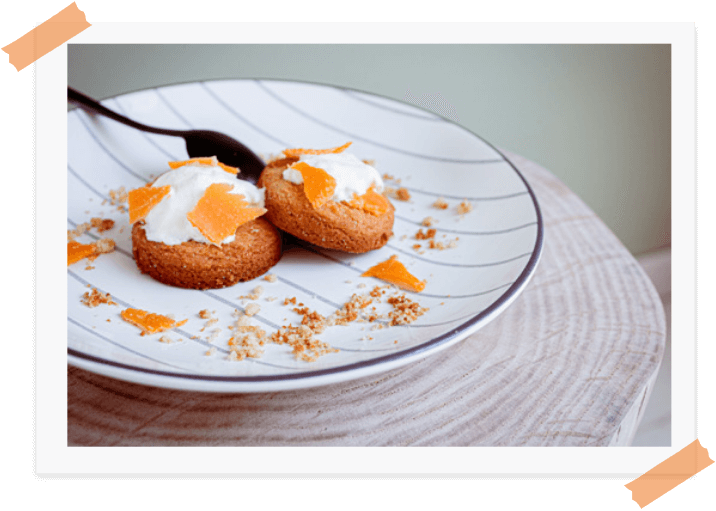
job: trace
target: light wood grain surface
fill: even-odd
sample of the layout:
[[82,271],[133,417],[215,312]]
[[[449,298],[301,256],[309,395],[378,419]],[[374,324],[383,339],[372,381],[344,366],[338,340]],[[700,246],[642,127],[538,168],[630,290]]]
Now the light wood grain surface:
[[664,353],[666,325],[661,300],[641,267],[598,217],[570,190],[545,169],[509,152],[508,156],[524,174],[538,196],[545,223],[544,251],[539,267],[524,293],[497,319],[467,339],[450,348],[408,366],[369,378],[316,389],[258,394],[209,394],[153,388],[116,380],[68,366],[68,444],[74,446],[300,446],[589,446],[628,445],[632,440],[652,388]]

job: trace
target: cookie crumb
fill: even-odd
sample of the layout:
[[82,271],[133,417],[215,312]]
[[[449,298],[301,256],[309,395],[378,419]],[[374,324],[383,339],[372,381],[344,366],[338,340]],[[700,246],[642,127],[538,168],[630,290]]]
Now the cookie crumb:
[[234,335],[229,339],[228,344],[230,351],[230,360],[238,361],[247,358],[260,358],[263,354],[263,345],[265,344],[266,332],[257,326],[251,324],[248,314],[244,315],[239,312],[237,315],[237,320],[234,326]]
[[203,319],[207,319],[211,318],[211,312],[206,309],[199,311],[199,317]]
[[89,223],[84,223],[77,225],[75,229],[67,231],[67,241],[73,241],[77,237],[83,234],[91,227]]
[[218,318],[213,317],[209,317],[209,318],[205,324],[200,330],[200,332],[204,332],[205,329],[215,324],[219,321]]
[[328,319],[328,325],[345,325],[358,319],[360,315],[360,312],[373,302],[373,299],[363,295],[353,294],[348,302],[347,302],[339,309],[334,312]]
[[416,232],[415,237],[415,239],[421,240],[425,240],[432,239],[435,237],[436,233],[436,229],[429,229],[425,232],[424,233],[422,229],[420,229]]
[[205,356],[211,356],[215,354],[217,350],[217,348],[216,347],[212,347],[207,351],[205,352]]
[[436,200],[432,205],[433,208],[444,210],[448,208],[449,204],[441,197]]
[[276,275],[272,274],[269,274],[264,277],[264,280],[272,283],[276,282],[278,279]]
[[473,208],[472,204],[466,201],[463,201],[457,206],[457,210],[458,214],[463,215],[468,213],[472,211],[474,209]]
[[446,245],[442,242],[437,242],[431,239],[429,242],[428,247],[431,249],[444,250],[458,247],[457,246],[457,241],[459,238],[449,241]]
[[96,217],[91,219],[91,227],[96,228],[99,233],[102,233],[113,228],[115,223],[113,219],[104,219]]
[[436,221],[431,217],[427,217],[422,220],[421,225],[425,226],[426,227],[431,227]]
[[107,238],[103,238],[94,243],[98,254],[103,254],[112,252],[115,248],[115,243],[113,239]]
[[169,337],[164,335],[165,336],[161,336],[159,339],[160,342],[169,344],[175,342]]
[[373,288],[369,293],[370,296],[374,298],[379,298],[384,295],[385,295],[386,291],[390,286],[391,285],[387,285],[379,286],[377,285],[373,287]]
[[259,304],[253,302],[248,304],[245,308],[245,314],[248,316],[253,316],[260,312],[261,308]]
[[104,232],[114,227],[114,221],[110,219],[103,219],[96,217],[91,219],[89,223],[84,223],[77,225],[75,229],[69,230],[67,232],[67,241],[73,241],[77,237],[83,234],[93,227],[100,233]]
[[[327,328],[333,326],[345,326],[352,322],[371,323],[371,331],[383,330],[392,326],[409,324],[429,310],[408,298],[392,285],[373,286],[370,292],[363,294],[353,294],[345,304],[326,318],[300,303],[292,310],[302,316],[300,325],[285,325],[269,336],[268,340],[277,344],[286,344],[290,346],[297,360],[312,362],[322,355],[339,351],[315,336],[321,333]],[[374,304],[381,304],[388,303],[393,309],[381,315]],[[285,298],[284,305],[295,304],[296,298]],[[242,353],[237,352],[231,359],[239,361],[242,357]],[[245,324],[248,319],[245,315],[237,324]],[[393,294],[388,295],[386,301],[381,301],[391,289]],[[372,336],[364,336],[361,340],[373,340]]]
[[312,329],[305,325],[296,326],[288,325],[281,328],[269,337],[275,344],[287,344],[292,347],[295,358],[303,361],[312,362],[321,356],[330,353],[339,352],[328,344],[316,338]]
[[393,310],[388,315],[391,326],[411,323],[430,310],[425,307],[421,307],[419,303],[410,299],[403,293],[388,297],[387,302],[393,306]]
[[384,186],[382,193],[383,196],[390,198],[394,198],[396,194],[396,188],[389,186]]
[[89,292],[85,292],[82,297],[81,303],[88,307],[93,308],[98,306],[101,304],[114,305],[118,304],[112,300],[110,293],[103,293],[94,288]]
[[[109,191],[110,199],[110,205],[116,206],[116,210],[119,212],[124,213],[128,212],[128,208],[124,205],[128,203],[128,192],[123,185],[122,187],[118,188],[119,189]],[[106,203],[103,201],[103,205]]]
[[411,196],[409,192],[406,188],[401,187],[396,191],[396,195],[397,199],[402,201],[406,201],[410,200]]
[[315,333],[322,333],[326,329],[327,325],[325,317],[315,311],[311,311],[308,307],[297,308],[292,309],[298,314],[302,315],[302,319],[301,324],[306,326],[311,329]]
[[256,286],[248,295],[244,295],[239,297],[239,299],[243,299],[256,300],[260,297],[263,292],[263,287],[261,286]]
[[385,186],[382,193],[386,197],[391,198],[402,201],[409,201],[411,197],[410,193],[407,189],[402,187],[397,189],[389,186]]

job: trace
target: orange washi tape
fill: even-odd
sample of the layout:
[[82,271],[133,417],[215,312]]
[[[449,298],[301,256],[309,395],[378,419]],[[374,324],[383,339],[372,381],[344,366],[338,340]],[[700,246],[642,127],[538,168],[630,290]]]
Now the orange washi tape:
[[625,486],[632,491],[632,499],[642,508],[660,497],[686,480],[715,462],[709,458],[708,452],[697,439],[681,450]]
[[85,14],[79,10],[75,1],[60,12],[12,43],[1,49],[10,55],[9,61],[19,71],[86,29],[92,25],[86,21]]

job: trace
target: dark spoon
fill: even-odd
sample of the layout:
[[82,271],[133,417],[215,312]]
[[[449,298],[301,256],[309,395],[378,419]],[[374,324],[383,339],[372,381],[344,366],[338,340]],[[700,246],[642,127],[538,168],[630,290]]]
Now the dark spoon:
[[182,137],[185,141],[189,158],[212,156],[216,156],[219,161],[227,165],[240,168],[240,172],[237,177],[255,184],[266,164],[256,154],[243,144],[228,136],[218,132],[206,130],[176,130],[155,128],[136,122],[109,109],[75,89],[68,87],[68,100],[79,105],[85,110],[105,116],[139,130],[162,135]]

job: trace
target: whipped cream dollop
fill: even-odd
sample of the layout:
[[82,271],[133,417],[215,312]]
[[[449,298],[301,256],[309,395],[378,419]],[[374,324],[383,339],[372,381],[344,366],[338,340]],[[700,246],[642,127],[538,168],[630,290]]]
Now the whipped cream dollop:
[[[336,180],[336,187],[330,200],[339,201],[349,201],[353,199],[355,194],[359,196],[365,194],[372,186],[377,193],[383,192],[383,182],[379,173],[375,168],[367,164],[352,154],[345,153],[315,155],[301,155],[299,161],[304,162],[308,165],[324,170]],[[283,179],[296,184],[303,184],[303,177],[301,172],[294,168],[290,167],[283,171]]]
[[[159,177],[151,186],[156,187],[171,185],[170,192],[146,215],[144,229],[148,240],[171,245],[177,245],[190,240],[206,243],[211,243],[187,218],[187,214],[193,210],[209,186],[215,183],[224,183],[234,186],[230,193],[243,195],[246,202],[255,207],[264,207],[264,189],[260,189],[215,165],[188,164],[167,172]],[[221,243],[231,243],[236,238],[233,234],[224,239]]]

